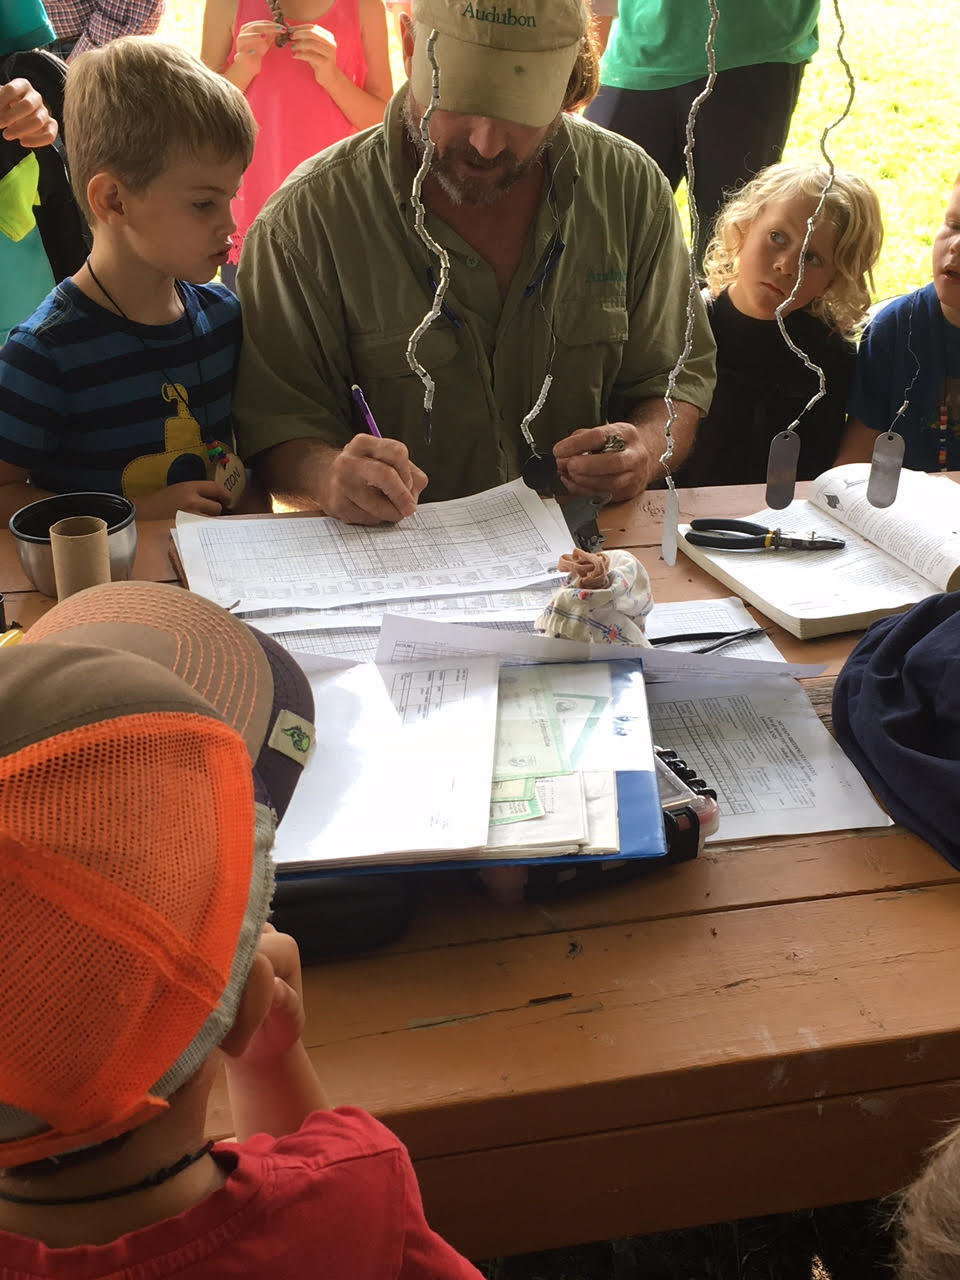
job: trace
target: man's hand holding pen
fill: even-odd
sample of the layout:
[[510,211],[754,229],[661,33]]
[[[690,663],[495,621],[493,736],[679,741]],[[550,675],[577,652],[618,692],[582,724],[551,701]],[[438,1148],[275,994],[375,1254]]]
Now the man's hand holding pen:
[[375,437],[368,434],[357,434],[335,456],[324,470],[323,487],[319,497],[323,511],[348,523],[371,525],[396,522],[413,514],[417,507],[419,495],[427,484],[428,476],[410,460],[406,446],[400,441]]
[[367,434],[357,434],[335,456],[325,471],[321,504],[325,512],[348,523],[371,525],[396,522],[414,513],[420,494],[429,479],[410,459],[406,446],[400,441],[383,438],[361,388],[355,382],[351,387],[351,396]]

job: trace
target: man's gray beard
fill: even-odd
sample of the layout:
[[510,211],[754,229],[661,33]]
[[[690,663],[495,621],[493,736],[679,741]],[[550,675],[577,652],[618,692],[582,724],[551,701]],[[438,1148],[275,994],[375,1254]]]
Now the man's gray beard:
[[[435,149],[429,172],[435,178],[446,195],[456,205],[490,206],[514,186],[538,162],[553,140],[560,126],[562,112],[558,113],[535,152],[523,162],[518,162],[512,152],[499,153],[510,157],[510,163],[499,182],[490,186],[477,181],[456,179],[448,167],[446,159]],[[403,119],[407,134],[418,158],[422,161],[425,145],[420,130],[420,122],[415,119],[411,110],[409,93],[403,101]],[[454,148],[454,153],[483,162],[484,158],[470,148]]]

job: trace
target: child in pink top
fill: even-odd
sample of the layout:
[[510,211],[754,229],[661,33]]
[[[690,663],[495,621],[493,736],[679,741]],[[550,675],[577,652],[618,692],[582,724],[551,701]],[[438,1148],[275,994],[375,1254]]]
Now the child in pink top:
[[201,55],[204,62],[244,91],[260,129],[255,152],[232,208],[237,227],[230,259],[234,272],[245,233],[267,199],[302,161],[351,133],[379,123],[392,89],[385,13],[382,0],[206,0]]

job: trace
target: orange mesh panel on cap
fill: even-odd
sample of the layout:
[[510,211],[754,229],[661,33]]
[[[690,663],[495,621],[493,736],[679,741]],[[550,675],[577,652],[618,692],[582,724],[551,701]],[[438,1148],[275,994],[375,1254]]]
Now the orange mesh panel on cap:
[[[0,1100],[40,1117],[56,1131],[79,1136],[101,1132],[125,1117],[149,1118],[147,1091],[170,1068],[215,1007],[227,983],[248,896],[252,862],[253,806],[249,759],[238,733],[210,717],[189,713],[160,712],[128,716],[73,729],[0,759],[0,969],[3,985],[0,1031]],[[50,1146],[40,1134],[33,1146]],[[9,1148],[23,1151],[30,1139]]]

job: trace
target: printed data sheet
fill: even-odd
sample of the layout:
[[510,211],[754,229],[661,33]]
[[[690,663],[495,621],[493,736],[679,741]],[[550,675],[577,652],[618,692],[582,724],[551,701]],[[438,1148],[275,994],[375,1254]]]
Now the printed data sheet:
[[397,524],[366,527],[314,515],[218,520],[189,520],[177,523],[176,544],[191,589],[219,603],[244,610],[295,605],[317,608],[368,601],[502,590],[555,579],[557,559],[569,549],[570,538],[537,496],[519,480],[488,491],[448,502],[428,503]]
[[708,680],[648,685],[647,691],[654,742],[675,751],[717,791],[720,814],[719,830],[708,842],[892,825],[858,773],[825,728],[802,688],[790,680],[757,678],[735,690],[723,682]]

